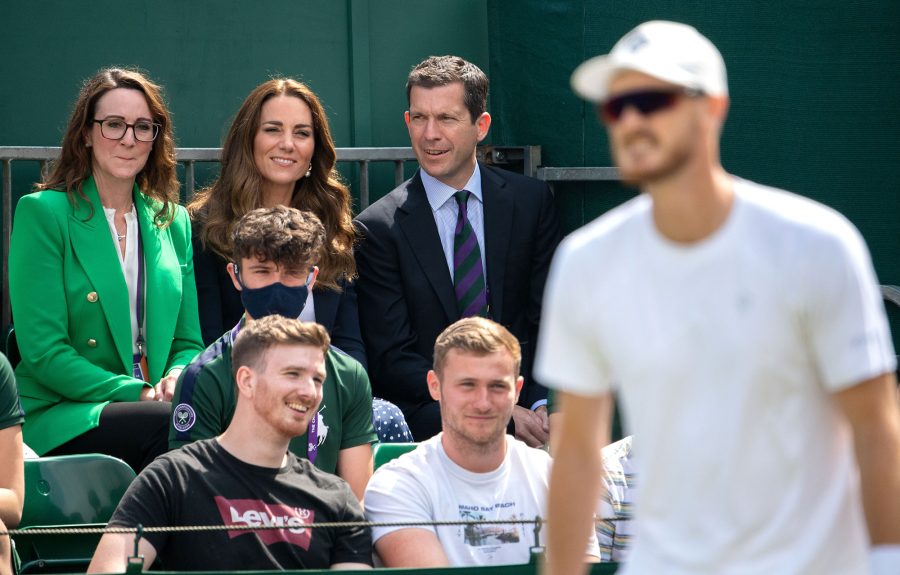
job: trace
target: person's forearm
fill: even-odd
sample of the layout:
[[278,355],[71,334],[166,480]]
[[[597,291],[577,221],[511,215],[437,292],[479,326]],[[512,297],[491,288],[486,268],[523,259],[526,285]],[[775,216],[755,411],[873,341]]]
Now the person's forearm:
[[[587,547],[595,509],[600,496],[602,468],[598,447],[587,451],[596,454],[585,456],[584,452],[564,448],[555,454],[549,494],[547,569],[543,575],[569,575],[585,572],[584,551]],[[565,438],[561,438],[565,446]]]
[[900,433],[880,433],[870,437],[859,437],[856,442],[856,451],[859,464],[864,508],[872,545],[891,544],[900,544]]
[[22,503],[14,491],[10,489],[0,488],[0,520],[9,528],[13,528],[17,526],[21,520],[22,508]]
[[343,449],[339,452],[336,467],[335,474],[345,480],[362,506],[366,486],[374,471],[373,449],[369,443],[357,446]]
[[603,470],[600,447],[608,442],[612,400],[609,393],[594,397],[578,397],[560,392],[561,425],[553,432],[559,432],[559,448],[555,453],[551,474],[548,504],[548,539],[547,562],[542,575],[571,575],[586,572],[584,557],[592,531],[594,511],[601,494]]
[[[10,538],[6,536],[0,536],[0,575],[12,575],[12,570],[11,551]],[[0,532],[12,527],[3,524],[4,522],[0,520]]]

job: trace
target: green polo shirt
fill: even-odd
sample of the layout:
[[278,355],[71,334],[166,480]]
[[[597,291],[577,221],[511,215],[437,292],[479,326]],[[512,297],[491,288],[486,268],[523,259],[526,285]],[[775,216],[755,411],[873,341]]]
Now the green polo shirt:
[[[197,440],[216,437],[226,429],[234,413],[236,402],[236,388],[232,374],[231,347],[236,333],[228,332],[211,345],[185,368],[180,377],[172,401],[172,417],[170,421],[169,448],[173,449]],[[339,451],[357,446],[376,442],[377,438],[372,421],[372,395],[368,376],[360,363],[343,352],[333,347],[325,355],[326,378],[323,388],[323,399],[319,408],[318,443],[315,466],[326,472],[335,473]],[[289,447],[290,451],[299,457],[308,458],[308,434],[293,438]]]

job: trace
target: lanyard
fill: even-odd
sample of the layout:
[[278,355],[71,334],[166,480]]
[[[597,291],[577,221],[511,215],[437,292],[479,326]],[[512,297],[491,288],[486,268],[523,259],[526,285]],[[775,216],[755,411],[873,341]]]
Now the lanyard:
[[138,220],[137,225],[138,274],[138,283],[136,292],[136,309],[138,333],[136,341],[138,352],[141,356],[145,356],[144,350],[145,342],[143,335],[144,303],[144,256],[142,246],[142,240],[140,228],[140,223]]
[[133,377],[142,381],[149,382],[149,372],[145,348],[145,342],[143,334],[144,304],[144,256],[142,246],[142,239],[140,229],[140,223],[138,220],[137,225],[138,281],[137,285],[135,306],[138,332],[135,343],[139,353],[133,355]]
[[[315,464],[318,448],[318,410],[313,415],[308,426],[307,435],[308,440],[307,445],[307,459],[313,464]],[[230,332],[230,343],[233,344],[237,337],[242,326],[244,319],[242,318]],[[226,353],[232,353],[229,348]]]

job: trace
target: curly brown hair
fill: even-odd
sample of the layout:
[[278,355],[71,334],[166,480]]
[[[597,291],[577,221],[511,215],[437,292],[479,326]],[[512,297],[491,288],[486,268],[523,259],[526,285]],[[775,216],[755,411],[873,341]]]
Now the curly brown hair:
[[312,212],[298,210],[294,208],[280,205],[268,208],[259,208],[247,213],[235,225],[232,237],[234,263],[239,265],[243,259],[256,258],[262,261],[271,261],[278,265],[296,266],[301,265],[316,265],[319,261],[326,237],[325,229],[319,219]]
[[85,145],[85,136],[92,128],[97,101],[106,93],[117,88],[125,88],[140,91],[145,97],[154,122],[161,126],[147,162],[135,179],[138,187],[142,193],[160,202],[161,206],[155,217],[157,226],[165,227],[173,220],[175,213],[174,206],[178,203],[179,185],[176,172],[175,148],[171,118],[163,99],[161,87],[149,80],[145,74],[135,69],[119,68],[112,67],[101,70],[85,81],[73,108],[62,144],[61,154],[44,180],[35,186],[36,190],[53,190],[66,191],[73,206],[79,198],[89,204],[91,210],[88,219],[93,216],[93,209],[83,191],[83,183],[92,174],[92,149]]
[[326,242],[319,265],[321,269],[316,285],[340,292],[339,281],[356,278],[356,267],[352,249],[357,236],[352,223],[350,192],[335,168],[336,153],[325,111],[317,96],[304,84],[288,77],[268,80],[254,89],[240,107],[223,143],[220,177],[211,186],[200,191],[187,206],[203,248],[213,251],[227,260],[232,260],[232,228],[243,215],[262,206],[261,188],[262,178],[254,160],[254,139],[259,128],[262,105],[272,97],[285,95],[299,98],[309,106],[312,114],[315,145],[310,177],[301,178],[295,184],[291,207],[312,212],[320,219],[326,230]]

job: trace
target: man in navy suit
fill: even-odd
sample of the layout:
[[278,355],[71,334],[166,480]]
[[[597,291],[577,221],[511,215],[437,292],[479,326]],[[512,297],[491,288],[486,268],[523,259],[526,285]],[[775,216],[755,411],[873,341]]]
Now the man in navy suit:
[[[492,119],[486,111],[488,79],[476,65],[454,56],[429,57],[412,70],[406,83],[409,108],[404,117],[420,167],[415,175],[361,213],[356,220],[362,240],[357,251],[359,314],[374,392],[402,407],[415,439],[422,442],[442,430],[438,403],[429,396],[426,380],[435,340],[446,327],[466,315],[484,315],[506,326],[521,342],[525,385],[513,415],[516,437],[535,447],[547,443],[549,432],[545,404],[546,390],[531,378],[531,368],[541,310],[542,295],[550,261],[560,238],[558,217],[551,192],[544,182],[476,162],[476,145],[486,137]],[[460,248],[465,243],[468,264],[460,262]],[[463,282],[472,299],[459,295]],[[461,265],[474,265],[466,270],[464,280]]]

